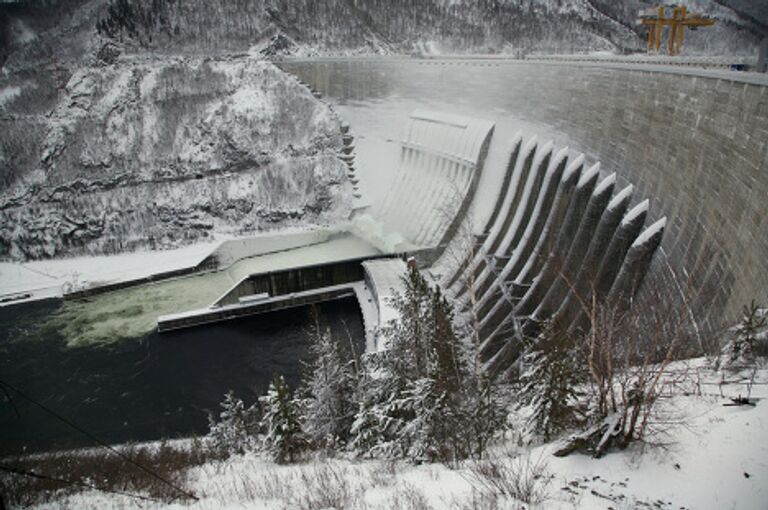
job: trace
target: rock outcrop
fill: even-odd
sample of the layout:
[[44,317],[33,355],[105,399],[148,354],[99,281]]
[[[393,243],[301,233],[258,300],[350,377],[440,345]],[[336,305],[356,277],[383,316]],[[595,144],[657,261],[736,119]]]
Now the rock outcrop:
[[35,96],[36,82],[21,83],[21,91],[7,104],[0,141],[0,165],[4,165],[5,188],[0,188],[0,257],[22,260],[73,254],[121,252],[143,246],[155,248],[170,247],[219,234],[243,234],[287,225],[331,222],[348,215],[351,199],[344,164],[335,157],[342,144],[339,122],[333,112],[298,82],[267,63],[244,56],[235,58],[167,57],[160,59],[136,57],[80,67],[71,74],[49,113],[23,114],[30,109],[13,104]]

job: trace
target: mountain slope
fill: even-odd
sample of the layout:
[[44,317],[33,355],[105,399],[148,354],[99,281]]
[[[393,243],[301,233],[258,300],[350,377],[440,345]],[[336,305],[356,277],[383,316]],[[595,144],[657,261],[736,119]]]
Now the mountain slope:
[[[335,157],[342,144],[338,119],[304,87],[271,65],[248,58],[232,59],[179,58],[126,60],[104,67],[89,66],[74,70],[53,110],[45,115],[20,115],[14,111],[4,123],[11,128],[0,135],[0,157],[12,160],[14,176],[0,196],[0,257],[23,260],[82,253],[114,253],[142,247],[170,247],[219,234],[242,234],[299,223],[327,223],[347,216],[351,190],[347,184],[345,166]],[[32,85],[21,85],[20,100]]]
[[[141,246],[170,246],[222,232],[236,234],[301,222],[326,222],[340,214],[350,193],[339,162],[332,157],[340,142],[337,122],[322,104],[280,72],[245,56],[260,51],[262,56],[331,54],[340,55],[417,52],[454,53],[498,52],[519,56],[537,52],[643,51],[643,34],[635,23],[637,9],[651,5],[647,0],[368,0],[230,0],[223,2],[188,0],[2,0],[0,10],[0,258],[25,259],[91,252],[114,252]],[[756,54],[756,42],[766,34],[765,9],[743,0],[687,0],[691,9],[719,18],[717,26],[686,34],[685,52]]]
[[[575,52],[592,50],[633,51],[643,49],[645,32],[636,25],[637,11],[657,4],[644,0],[624,0],[620,2],[600,0],[424,0],[417,2],[405,0],[333,0],[319,3],[308,0],[270,0],[257,4],[241,1],[221,3],[205,2],[172,2],[168,0],[144,0],[140,2],[112,0],[98,25],[101,33],[139,46],[159,49],[182,48],[230,49],[247,47],[280,34],[292,41],[298,53],[400,52],[426,48],[444,52]],[[704,34],[690,32],[686,47],[689,52],[752,52],[758,40],[766,35],[765,26],[748,12],[760,13],[754,8],[733,9],[723,0],[688,0],[690,9],[716,18],[720,23]]]

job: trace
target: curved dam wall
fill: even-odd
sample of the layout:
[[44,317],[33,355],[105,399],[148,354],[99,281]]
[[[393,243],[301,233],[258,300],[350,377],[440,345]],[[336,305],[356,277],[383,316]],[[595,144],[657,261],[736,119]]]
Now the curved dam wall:
[[653,268],[672,268],[677,284],[697,313],[704,331],[737,321],[742,306],[752,300],[766,302],[768,294],[768,76],[694,70],[659,69],[647,66],[513,62],[472,60],[433,61],[401,60],[282,64],[285,69],[298,74],[324,94],[344,98],[411,98],[434,107],[435,97],[456,98],[455,107],[462,113],[501,112],[550,129],[563,136],[555,142],[585,153],[588,160],[600,161],[604,170],[617,173],[617,189],[633,183],[636,196],[650,199],[649,223],[666,215],[668,222]]
[[630,209],[634,191],[632,184],[616,191],[616,173],[600,178],[600,163],[585,168],[583,154],[570,159],[566,148],[555,151],[552,142],[541,143],[534,137],[526,141],[518,134],[510,154],[501,194],[485,227],[470,246],[459,235],[457,245],[466,247],[462,263],[451,264],[450,248],[437,266],[442,278],[440,283],[466,320],[475,321],[479,359],[487,374],[515,376],[518,358],[523,353],[524,339],[538,336],[547,321],[580,335],[591,329],[589,303],[594,303],[596,314],[606,310],[618,314],[626,312],[640,289],[663,236],[666,217],[645,228],[649,202],[643,199]]
[[668,218],[662,249],[694,307],[713,330],[735,320],[743,305],[753,300],[764,302],[768,296],[768,108],[768,87],[721,78],[659,72],[541,65],[534,72],[524,73],[510,88],[510,93],[520,97],[520,107],[543,122],[552,123],[571,137],[582,148],[636,187],[637,192],[651,200],[651,210]]

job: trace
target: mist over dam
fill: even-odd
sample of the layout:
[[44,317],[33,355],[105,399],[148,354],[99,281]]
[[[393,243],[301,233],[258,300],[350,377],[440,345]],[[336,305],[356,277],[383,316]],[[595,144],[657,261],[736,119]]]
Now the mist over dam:
[[[603,171],[617,173],[617,191],[632,183],[635,197],[650,200],[648,224],[665,216],[668,222],[650,273],[671,269],[677,287],[701,320],[702,329],[711,331],[734,322],[744,303],[764,299],[768,282],[768,224],[764,211],[768,192],[768,78],[758,75],[637,65],[541,62],[534,63],[497,60],[415,60],[344,61],[330,60],[317,62],[285,61],[279,66],[303,79],[349,117],[355,133],[363,135],[371,145],[386,146],[383,133],[394,126],[395,112],[416,105],[496,120],[496,139],[509,138],[517,128],[585,154],[588,162],[600,161]],[[481,182],[477,195],[486,193]],[[360,148],[361,166],[366,162]]]

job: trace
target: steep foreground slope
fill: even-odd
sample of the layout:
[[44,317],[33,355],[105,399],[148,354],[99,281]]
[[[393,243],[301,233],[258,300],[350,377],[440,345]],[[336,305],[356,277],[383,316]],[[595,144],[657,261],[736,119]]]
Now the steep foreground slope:
[[[493,446],[483,459],[462,461],[449,467],[442,464],[415,465],[399,460],[322,457],[291,465],[276,465],[262,452],[250,452],[224,460],[192,461],[197,466],[173,472],[172,480],[201,499],[189,502],[178,499],[179,493],[168,488],[165,500],[146,501],[72,487],[45,492],[35,487],[36,481],[17,476],[6,477],[5,485],[11,504],[23,501],[28,508],[224,508],[280,509],[291,508],[336,508],[368,510],[402,509],[510,509],[603,510],[607,509],[718,510],[725,508],[756,510],[765,508],[768,467],[765,462],[768,445],[768,408],[764,389],[768,374],[764,368],[755,372],[754,405],[732,406],[729,398],[745,392],[744,380],[710,370],[699,359],[675,364],[669,387],[659,405],[653,426],[659,431],[643,449],[637,445],[623,451],[611,452],[600,460],[576,453],[562,458],[552,456],[561,441],[521,447],[519,423],[511,422],[506,439]],[[179,459],[202,458],[200,441],[185,440],[128,447],[125,451],[150,457],[146,452],[178,452],[167,465],[179,466]],[[50,458],[62,465],[61,458],[71,459],[67,465],[85,465],[100,466],[105,454],[95,449],[63,453]],[[31,457],[22,465],[50,467],[53,463]],[[90,482],[107,483],[101,477],[85,478]],[[55,472],[72,476],[65,466]]]

